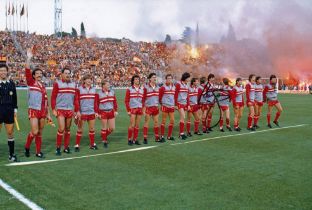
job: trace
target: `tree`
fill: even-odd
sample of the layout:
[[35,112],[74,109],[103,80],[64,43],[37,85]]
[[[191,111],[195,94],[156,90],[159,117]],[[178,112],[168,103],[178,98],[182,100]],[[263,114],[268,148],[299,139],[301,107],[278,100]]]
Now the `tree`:
[[167,33],[165,40],[165,44],[170,44],[172,41],[171,36],[168,34]]
[[76,29],[72,27],[72,31],[71,36],[75,38],[79,37],[78,36],[77,30]]
[[86,37],[86,33],[83,21],[81,24],[81,37],[84,38]]

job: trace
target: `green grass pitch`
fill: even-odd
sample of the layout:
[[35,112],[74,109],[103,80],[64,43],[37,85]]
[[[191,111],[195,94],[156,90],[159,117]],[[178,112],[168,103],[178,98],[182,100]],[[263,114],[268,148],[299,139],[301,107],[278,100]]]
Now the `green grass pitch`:
[[[312,95],[280,95],[279,97],[284,109],[280,121],[281,127],[286,129],[279,129],[251,134],[246,129],[247,108],[245,110],[241,126],[243,130],[241,135],[235,132],[220,133],[216,127],[212,133],[199,137],[187,138],[186,143],[202,138],[207,140],[180,144],[181,140],[159,144],[150,139],[148,146],[160,145],[154,148],[133,152],[121,153],[24,166],[7,166],[7,146],[6,137],[3,127],[0,136],[0,178],[26,197],[45,209],[189,209],[312,209],[312,113],[311,109]],[[99,132],[100,125],[98,121],[96,140],[100,149],[92,152],[88,147],[88,140],[86,128],[83,139],[80,153],[64,154],[60,157],[55,157],[55,144],[56,128],[46,126],[43,136],[43,152],[46,156],[45,160],[106,153],[140,147],[145,147],[145,145],[129,147],[127,143],[127,129],[129,120],[123,104],[124,91],[118,91],[119,113],[116,124],[117,130],[111,136],[108,150],[102,147]],[[31,148],[32,157],[28,158],[24,156],[24,145],[26,136],[30,129],[27,117],[26,96],[26,91],[18,91],[19,117],[21,132],[15,132],[16,144],[16,152],[21,162],[39,160],[34,155],[34,141]],[[0,187],[0,209],[26,209],[28,208]],[[260,121],[261,128],[257,131],[268,130],[265,117],[267,108],[265,104],[263,115]],[[74,145],[76,127],[74,125],[71,134],[71,146]],[[233,134],[233,136],[222,138],[214,138]],[[301,124],[305,126],[284,128]],[[173,135],[177,137],[177,125]],[[140,136],[142,141],[142,129],[140,129]],[[152,134],[151,128],[148,134]]]

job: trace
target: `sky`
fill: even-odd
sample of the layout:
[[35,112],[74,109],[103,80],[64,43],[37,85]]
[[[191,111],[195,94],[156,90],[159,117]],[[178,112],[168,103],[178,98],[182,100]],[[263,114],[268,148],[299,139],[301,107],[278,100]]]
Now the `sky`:
[[[76,28],[79,32],[81,22],[84,22],[86,30],[88,36],[109,37],[120,38],[124,37],[129,38],[135,41],[142,40],[147,41],[164,40],[166,34],[170,34],[175,39],[180,38],[185,26],[189,26],[195,29],[197,21],[199,24],[201,35],[211,42],[217,42],[222,35],[226,33],[230,21],[236,30],[238,38],[255,37],[261,39],[261,34],[263,30],[263,26],[275,12],[279,5],[292,3],[308,10],[312,12],[312,1],[308,0],[255,0],[251,1],[245,0],[151,0],[147,1],[143,0],[62,0],[63,12],[62,19],[63,31],[71,32],[72,27]],[[0,0],[0,13],[3,18],[0,19],[0,27],[2,31],[5,27],[5,6],[6,2],[16,2],[19,4],[26,4],[28,1],[29,9],[29,31],[44,34],[52,34],[54,30],[54,0]]]

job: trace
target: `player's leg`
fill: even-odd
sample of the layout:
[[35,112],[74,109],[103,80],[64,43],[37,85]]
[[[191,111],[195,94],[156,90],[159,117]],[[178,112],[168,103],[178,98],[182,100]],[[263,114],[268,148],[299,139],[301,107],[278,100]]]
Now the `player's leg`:
[[61,146],[64,134],[65,128],[65,117],[63,115],[59,115],[57,118],[58,128],[56,140],[56,155],[61,155]]
[[274,121],[272,122],[275,124],[278,126],[279,126],[279,124],[278,120],[283,110],[283,109],[280,103],[279,102],[275,104],[275,107],[277,110]]
[[36,152],[36,157],[42,158],[44,157],[42,152],[41,151],[42,139],[42,135],[45,124],[45,118],[40,118],[38,124],[39,126],[39,130],[36,136],[35,136]]
[[155,141],[160,141],[159,136],[159,114],[157,114],[153,116],[154,129],[154,133]]
[[29,119],[30,123],[31,130],[27,137],[25,145],[25,155],[26,157],[30,157],[30,147],[33,140],[35,138],[39,131],[39,119],[37,118],[31,118]]
[[175,121],[174,114],[174,112],[169,112],[169,119],[168,134],[167,139],[170,140],[174,140],[174,137],[172,135]]
[[200,117],[199,112],[201,111],[197,110],[194,112],[193,111],[194,123],[194,134],[197,135],[202,135],[202,133],[200,133],[199,128],[200,121]]
[[82,120],[78,120],[77,128],[76,137],[75,148],[75,152],[79,152],[80,150],[80,144],[83,132],[84,121]]
[[214,111],[214,106],[209,106],[208,112],[207,123],[207,129],[210,133],[212,130],[211,125],[212,119],[213,109]]
[[191,131],[191,121],[192,115],[191,111],[187,111],[187,125],[186,126],[187,134],[190,138],[192,136]]
[[69,154],[70,152],[70,147],[69,149],[70,141],[70,130],[72,121],[72,117],[68,117],[70,118],[65,118],[65,127],[64,142],[64,152]]
[[230,124],[230,110],[228,107],[225,111],[226,123],[226,128],[230,131],[232,131]]
[[269,128],[272,128],[270,121],[271,119],[271,115],[273,107],[273,105],[272,107],[269,103],[268,105],[267,120],[267,124]]
[[162,142],[165,141],[164,135],[165,133],[165,127],[167,118],[169,114],[167,112],[163,111],[162,112],[162,119],[160,129],[161,136],[161,140]]
[[221,112],[220,116],[219,127],[221,132],[224,132],[223,126],[224,122],[224,118],[225,112],[226,111],[222,110],[221,110],[220,114]]
[[147,144],[148,129],[150,120],[150,115],[146,113],[145,116],[143,130],[144,143]]
[[135,124],[136,116],[135,114],[130,114],[130,123],[128,129],[128,144],[130,147],[133,143],[133,137]]
[[108,122],[109,120],[105,118],[101,118],[101,136],[103,144],[105,148],[109,145],[106,144],[108,144],[107,137],[108,136],[107,133],[108,133],[107,131],[109,127],[109,123]]
[[135,137],[133,138],[134,144],[139,145],[140,145],[140,144],[137,138],[138,138],[139,128],[140,123],[141,119],[142,116],[139,114],[137,114],[135,118],[134,134],[133,136]]
[[250,104],[248,106],[249,112],[247,120],[247,129],[253,131],[255,130],[253,126],[252,127],[252,122],[254,118],[255,112],[254,105]]
[[184,132],[184,124],[185,116],[185,112],[184,108],[181,108],[177,111],[179,111],[180,120],[179,121],[179,138],[182,138],[180,139],[185,140],[187,138]]
[[89,134],[90,145],[90,149],[96,150],[97,148],[95,141],[95,119],[90,119],[92,120],[88,120]]

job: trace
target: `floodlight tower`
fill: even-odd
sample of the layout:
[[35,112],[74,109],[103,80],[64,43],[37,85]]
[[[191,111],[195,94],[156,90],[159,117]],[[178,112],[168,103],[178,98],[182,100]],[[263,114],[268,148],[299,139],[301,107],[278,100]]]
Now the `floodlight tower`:
[[62,37],[62,0],[55,0],[54,18],[54,32],[55,36],[56,36],[60,38]]

